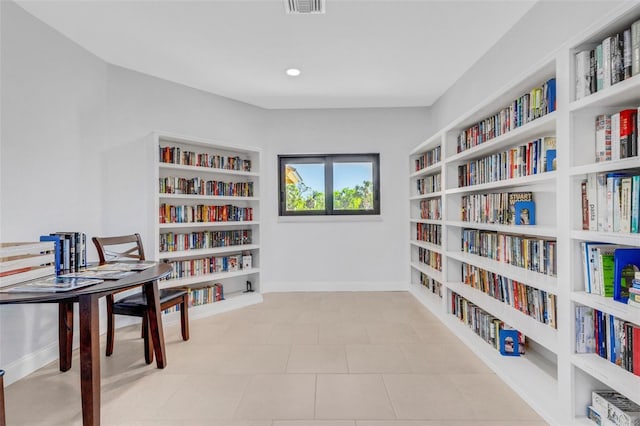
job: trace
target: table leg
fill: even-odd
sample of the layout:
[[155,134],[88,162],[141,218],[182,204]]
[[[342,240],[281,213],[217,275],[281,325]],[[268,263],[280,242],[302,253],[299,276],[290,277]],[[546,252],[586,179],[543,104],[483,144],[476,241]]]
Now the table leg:
[[59,317],[59,369],[63,372],[68,371],[72,365],[72,354],[73,334],[74,320],[73,303],[64,301],[58,303]]
[[160,305],[157,281],[152,281],[144,284],[144,290],[146,294],[146,298],[148,305],[148,312],[149,330],[150,336],[153,342],[153,346],[156,358],[157,368],[165,368],[166,364],[166,355]]
[[99,332],[99,307],[98,303],[99,297],[93,294],[79,295],[80,363],[82,407],[83,425],[100,425],[100,355]]

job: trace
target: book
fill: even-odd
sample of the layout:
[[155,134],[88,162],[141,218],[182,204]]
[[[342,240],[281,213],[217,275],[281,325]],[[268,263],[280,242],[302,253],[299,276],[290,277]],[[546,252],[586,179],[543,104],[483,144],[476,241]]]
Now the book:
[[533,201],[533,192],[509,192],[508,195],[509,217],[508,224],[515,224],[515,203],[518,201]]
[[604,68],[603,57],[603,51],[602,42],[595,47],[596,74],[596,92],[601,91],[604,87],[604,71],[603,66]]
[[516,201],[514,206],[515,212],[515,216],[514,225],[536,225],[535,214],[535,201]]
[[142,271],[149,268],[154,266],[157,263],[150,261],[142,261],[138,262],[112,262],[99,265],[92,269],[98,270],[119,271]]
[[616,391],[606,390],[592,391],[592,405],[596,411],[602,414],[612,424],[618,426],[634,426],[640,424],[640,406]]
[[607,37],[602,41],[603,59],[603,88],[609,88],[612,84],[612,73],[611,48],[611,37]]
[[80,288],[97,284],[104,281],[101,279],[88,278],[66,277],[55,276],[53,277],[43,278],[24,282],[8,288],[4,288],[0,291],[10,293],[21,293],[44,292],[65,292]]
[[620,112],[611,115],[611,159],[615,161],[621,159],[620,132]]
[[620,158],[626,158],[634,156],[633,153],[638,149],[633,147],[637,142],[637,109],[625,109],[619,112],[620,118]]
[[591,85],[590,68],[590,50],[584,50],[575,54],[575,94],[576,101],[592,93],[590,90]]
[[613,296],[614,300],[626,304],[629,297],[629,289],[633,286],[632,282],[636,271],[640,270],[640,248],[633,248],[629,247],[625,248],[616,248],[614,252],[614,289]]
[[55,244],[52,242],[18,242],[16,243],[0,243],[0,287],[6,287],[18,283],[46,276],[55,273]]
[[543,167],[545,172],[556,170],[556,137],[544,137],[541,139],[542,145],[542,161]]
[[632,76],[637,75],[640,71],[640,21],[635,21],[631,26],[631,56]]
[[601,114],[595,117],[595,142],[596,162],[608,161],[611,160],[611,114]]

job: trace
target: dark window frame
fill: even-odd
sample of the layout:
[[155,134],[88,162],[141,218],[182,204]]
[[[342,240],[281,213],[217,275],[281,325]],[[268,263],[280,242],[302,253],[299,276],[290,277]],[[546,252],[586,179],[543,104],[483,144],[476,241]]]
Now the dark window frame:
[[[287,155],[278,155],[278,201],[279,216],[341,216],[380,215],[380,153],[364,153],[362,154],[309,154]],[[333,163],[346,163],[348,162],[372,163],[373,199],[374,205],[372,210],[333,210]],[[286,211],[286,175],[285,168],[288,163],[301,164],[322,163],[324,167],[325,186],[324,190],[325,198],[325,210],[294,211]]]

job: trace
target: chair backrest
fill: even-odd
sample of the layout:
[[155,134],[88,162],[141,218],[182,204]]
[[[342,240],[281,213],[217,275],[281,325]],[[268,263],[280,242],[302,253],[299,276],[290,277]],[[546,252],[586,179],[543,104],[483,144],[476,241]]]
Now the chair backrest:
[[138,233],[130,235],[109,237],[93,237],[92,239],[98,253],[100,264],[103,264],[112,261],[126,259],[146,260],[145,259],[144,251],[140,235]]

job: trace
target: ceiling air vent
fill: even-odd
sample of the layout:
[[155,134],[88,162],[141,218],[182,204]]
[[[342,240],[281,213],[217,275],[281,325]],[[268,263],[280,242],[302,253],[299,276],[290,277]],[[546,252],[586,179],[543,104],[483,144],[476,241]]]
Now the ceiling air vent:
[[320,14],[325,13],[325,0],[285,0],[285,4],[286,8],[288,14]]

